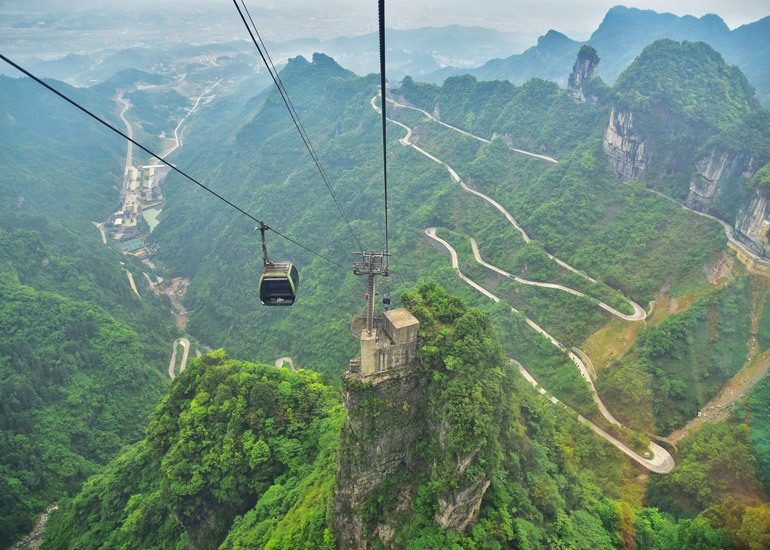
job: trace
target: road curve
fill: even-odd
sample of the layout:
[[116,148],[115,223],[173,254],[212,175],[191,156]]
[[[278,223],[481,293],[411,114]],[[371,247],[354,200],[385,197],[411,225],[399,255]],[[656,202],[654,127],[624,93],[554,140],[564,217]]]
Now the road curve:
[[[398,107],[415,110],[423,114],[435,122],[457,132],[484,143],[488,143],[491,141],[446,123],[436,118],[425,110],[409,105],[399,103],[392,99],[388,99],[387,101]],[[555,159],[548,156],[534,153],[508,146],[513,151],[523,155],[544,160],[550,163],[555,164],[559,162]]]
[[[556,347],[568,354],[568,356],[578,368],[583,378],[587,381],[592,392],[593,399],[601,413],[608,422],[619,426],[621,425],[608,410],[600,398],[593,384],[593,380],[588,368],[580,357],[570,350],[541,327],[525,315],[526,323],[534,330],[545,337]],[[502,301],[492,293],[463,274],[459,268],[459,264],[456,252],[451,245],[436,235],[436,228],[429,228],[425,231],[428,236],[442,245],[449,251],[453,268],[461,279],[483,294],[496,302]],[[522,312],[510,306],[513,313],[520,313]]]
[[476,261],[483,266],[519,283],[527,285],[558,290],[569,293],[576,296],[587,297],[595,301],[602,309],[623,320],[630,321],[641,321],[645,319],[647,315],[646,311],[639,305],[629,299],[629,302],[634,309],[634,314],[630,315],[624,314],[604,303],[573,289],[556,284],[539,282],[523,279],[485,261],[481,258],[477,243],[474,238],[470,238],[473,253]]
[[[650,443],[649,448],[653,458],[649,459],[643,457],[587,419],[578,414],[579,420],[590,426],[593,431],[611,443],[639,464],[652,472],[663,474],[671,473],[675,466],[675,462],[672,456],[662,447],[653,442]],[[453,269],[462,280],[495,302],[501,302],[499,298],[463,274],[459,267],[457,254],[453,247],[435,234],[436,228],[428,228],[425,232],[430,238],[439,243],[449,252]],[[601,413],[607,421],[618,426],[622,426],[607,410],[597,393],[587,367],[575,353],[568,351],[568,356],[579,369],[582,375],[588,382],[595,402]],[[566,352],[566,347],[531,320],[525,316],[526,323],[539,333],[545,336],[554,345]],[[540,394],[547,391],[539,386],[535,380],[519,363],[514,361],[527,380],[540,390]],[[555,397],[549,397],[552,402],[560,403]],[[520,313],[519,311],[511,307],[512,312]]]
[[177,345],[180,344],[183,346],[183,353],[179,370],[180,375],[186,368],[190,347],[190,343],[189,339],[183,337],[175,340],[172,345],[172,353],[169,365],[168,372],[170,378],[173,382],[176,376],[175,369],[176,365]]
[[[491,205],[504,215],[508,220],[520,233],[525,243],[531,240],[525,231],[505,208],[496,201],[484,194],[470,187],[463,181],[452,167],[420,147],[410,141],[412,130],[407,125],[389,118],[389,121],[398,125],[407,131],[407,135],[403,138],[399,140],[402,145],[409,146],[413,148],[431,160],[445,167],[448,171],[452,180],[460,185],[462,189],[479,197]],[[549,258],[562,267],[582,277],[591,282],[596,283],[597,281],[586,274],[547,252]],[[376,105],[375,100],[377,96],[371,99],[371,106],[380,113],[380,109]],[[458,129],[461,132],[483,141],[483,138],[478,137]]]
[[[698,211],[686,206],[677,200],[657,190],[644,187],[645,190],[663,197],[668,200],[673,202],[682,208],[698,215],[718,222],[724,229],[727,238],[730,243],[751,259],[760,264],[770,267],[770,260],[757,254],[750,249],[743,243],[734,237],[734,228],[723,220],[710,214]],[[627,180],[625,183],[628,184]]]
[[133,137],[133,130],[132,126],[126,118],[125,114],[128,110],[131,104],[123,99],[123,91],[116,97],[116,101],[123,107],[119,116],[125,126],[127,134],[130,139],[127,142],[127,149],[125,167],[126,170],[132,166],[133,166],[133,144],[131,140]]
[[[598,435],[612,444],[622,452],[650,471],[662,474],[668,474],[674,469],[675,465],[674,461],[670,454],[661,446],[651,441],[649,448],[653,454],[653,459],[647,459],[641,456],[624,444],[580,414],[577,415],[578,420],[587,425]],[[508,359],[518,368],[520,373],[535,387],[540,394],[546,394],[547,390],[540,386],[533,376],[517,361],[513,359]],[[548,399],[555,404],[560,404],[566,408],[570,408],[552,395],[548,395]]]
[[285,356],[287,357],[281,357],[277,359],[276,358],[275,365],[277,367],[282,368],[285,363],[288,363],[291,371],[296,372],[296,368],[294,364],[293,360],[291,357]]
[[186,121],[190,115],[196,111],[203,97],[220,84],[223,79],[219,79],[217,82],[202,92],[193,105],[179,122],[174,131],[174,145],[163,153],[161,160],[165,162],[165,159],[180,147],[182,146],[182,139],[180,134],[180,130],[182,126]]

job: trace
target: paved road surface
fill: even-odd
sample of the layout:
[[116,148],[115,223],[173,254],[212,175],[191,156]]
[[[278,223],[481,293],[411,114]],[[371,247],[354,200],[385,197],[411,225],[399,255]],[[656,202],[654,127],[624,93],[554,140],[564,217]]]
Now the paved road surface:
[[[570,288],[557,284],[532,281],[521,278],[512,274],[484,261],[481,257],[479,252],[477,243],[474,238],[470,238],[471,244],[475,259],[478,263],[494,271],[519,283],[527,285],[558,290],[582,297],[590,297],[585,294]],[[634,307],[634,315],[623,314],[610,306],[602,302],[597,300],[599,306],[618,318],[628,321],[641,321],[645,319],[647,315],[646,311],[639,305],[629,299],[629,303]]]
[[[125,114],[131,105],[123,99],[122,91],[117,97],[116,100],[122,107],[120,117],[126,127],[126,131],[129,138],[133,139],[133,128],[125,116]],[[133,143],[127,139],[127,149],[125,167],[127,169],[133,165]]]
[[[415,110],[423,114],[432,120],[452,130],[484,143],[489,143],[490,141],[486,139],[446,123],[436,118],[425,110],[408,105],[399,103],[391,99],[386,100],[398,107]],[[534,153],[512,147],[508,147],[513,151],[523,155],[544,160],[550,163],[556,164],[558,161],[551,157],[544,155]]]
[[[503,214],[508,220],[520,233],[524,241],[529,243],[530,239],[525,231],[505,208],[497,202],[486,195],[476,190],[471,188],[463,181],[452,167],[420,147],[410,141],[412,131],[407,125],[389,118],[388,120],[398,125],[407,131],[407,135],[403,138],[399,140],[402,144],[413,148],[431,160],[445,167],[448,171],[452,179],[461,186],[464,190],[481,198],[487,202]],[[586,274],[547,252],[545,253],[560,266],[582,277],[591,282],[596,283],[597,281]],[[375,102],[376,96],[371,99],[371,106],[379,112],[381,112]],[[483,141],[484,139],[461,130],[457,129],[457,131]],[[419,111],[425,113],[425,111],[417,109]],[[450,126],[443,123],[446,126]]]
[[126,273],[129,281],[130,286],[137,296],[141,299],[141,295],[139,293],[134,280],[133,274],[127,269],[123,268],[123,269]]
[[275,366],[280,368],[284,366],[285,363],[288,363],[291,370],[291,371],[296,372],[296,368],[293,361],[291,357],[280,357],[282,358],[278,358],[275,362]]
[[172,353],[169,365],[168,373],[170,378],[174,380],[176,376],[175,369],[176,365],[177,345],[180,344],[183,346],[183,355],[178,373],[182,373],[186,368],[190,346],[190,341],[186,338],[177,338],[172,345]]
[[[652,458],[648,459],[640,455],[612,436],[579,414],[578,419],[590,426],[593,431],[611,443],[639,464],[652,472],[664,474],[669,473],[675,468],[675,461],[668,451],[653,442],[649,446]],[[449,252],[453,268],[461,279],[486,296],[496,302],[500,302],[499,298],[466,276],[460,271],[456,251],[446,241],[435,235],[435,228],[430,228],[425,231],[430,238],[438,242]],[[587,380],[592,391],[594,400],[603,416],[611,423],[619,426],[621,425],[607,410],[596,391],[587,368],[580,358],[572,352],[567,352],[570,358],[580,370],[582,376]],[[544,336],[553,344],[566,352],[566,347],[559,342],[535,323],[525,316],[527,324]],[[536,387],[540,393],[546,393],[546,390],[539,386],[535,380],[519,363],[514,361],[526,379]],[[557,399],[551,396],[550,400],[554,403],[560,403]],[[514,308],[510,308],[514,312],[520,313]]]

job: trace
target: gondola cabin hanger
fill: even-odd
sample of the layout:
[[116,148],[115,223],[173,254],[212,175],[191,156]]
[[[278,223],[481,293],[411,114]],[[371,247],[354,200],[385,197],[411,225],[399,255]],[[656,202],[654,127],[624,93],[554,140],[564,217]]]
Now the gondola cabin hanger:
[[263,254],[263,267],[258,290],[262,304],[269,306],[290,306],[295,302],[299,278],[298,271],[290,261],[272,261],[267,254],[265,231],[270,228],[261,222],[259,229],[261,234]]

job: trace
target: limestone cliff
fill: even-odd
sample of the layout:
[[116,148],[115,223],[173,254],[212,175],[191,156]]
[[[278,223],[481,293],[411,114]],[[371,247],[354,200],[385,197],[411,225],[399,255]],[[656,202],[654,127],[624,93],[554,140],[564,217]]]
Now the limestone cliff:
[[[425,434],[420,421],[425,415],[425,384],[420,375],[408,369],[397,372],[388,372],[371,376],[365,381],[354,375],[347,375],[344,381],[344,402],[349,418],[343,429],[337,467],[337,487],[334,506],[334,529],[340,548],[368,548],[374,539],[387,545],[391,540],[396,526],[394,521],[382,515],[372,516],[370,498],[388,480],[404,474],[408,476],[416,470],[419,456],[415,454]],[[399,488],[392,512],[408,509],[415,496],[415,486],[408,484]]]
[[[340,548],[368,549],[378,546],[397,547],[396,533],[410,520],[421,483],[425,483],[441,458],[436,456],[435,449],[446,452],[446,442],[452,427],[446,419],[434,423],[431,410],[435,404],[431,398],[430,379],[417,368],[406,368],[365,376],[350,373],[345,376],[343,397],[349,420],[343,429],[337,468],[337,487],[334,506],[334,531]],[[463,532],[474,520],[490,482],[486,477],[467,481],[463,477],[470,465],[475,464],[479,448],[475,447],[471,452],[454,458],[453,468],[460,484],[436,498],[434,520],[444,530]]]
[[759,251],[767,249],[763,193],[752,194],[748,181],[770,158],[770,114],[757,103],[753,88],[737,68],[727,65],[719,54],[706,44],[660,40],[647,47],[621,76],[613,89],[612,109],[604,135],[603,148],[607,159],[621,180],[639,180],[683,202],[685,207],[715,215],[735,225],[736,234]]
[[743,204],[736,219],[734,236],[759,255],[770,258],[770,210],[769,206],[770,196],[766,190],[756,189],[750,200]]
[[618,177],[624,180],[639,180],[644,175],[649,163],[648,148],[647,142],[639,133],[634,124],[634,112],[621,110],[613,106],[609,123],[604,135],[603,148],[609,162],[612,166]]
[[756,171],[753,157],[745,153],[735,153],[721,151],[715,148],[711,150],[709,155],[700,159],[695,165],[696,173],[691,177],[689,192],[684,204],[689,208],[707,213],[716,199],[725,193],[725,183],[736,177],[751,178]]
[[598,73],[598,67],[600,59],[595,49],[587,44],[581,47],[568,82],[568,93],[577,103],[585,103],[589,101],[594,104],[598,98],[590,93],[586,93],[588,85],[595,79]]
[[[419,293],[405,294],[401,299],[419,319],[421,347],[419,356],[406,366],[372,373],[348,372],[343,379],[343,398],[348,418],[341,435],[337,467],[333,530],[340,548],[400,548],[409,540],[408,529],[430,529],[459,536],[475,523],[485,494],[490,487],[493,471],[500,463],[499,420],[505,416],[500,385],[491,373],[504,368],[505,359],[498,341],[492,338],[489,320],[476,310],[466,310],[460,301],[432,285],[424,285]],[[431,308],[442,308],[440,324]]]

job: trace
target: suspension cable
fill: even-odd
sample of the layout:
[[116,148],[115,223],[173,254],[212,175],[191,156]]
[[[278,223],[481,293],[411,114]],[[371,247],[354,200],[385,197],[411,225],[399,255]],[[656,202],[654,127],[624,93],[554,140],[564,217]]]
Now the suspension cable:
[[171,169],[217,198],[258,224],[262,225],[293,244],[343,269],[348,269],[339,263],[313,250],[290,237],[265,224],[261,221],[215,191],[202,183],[149,149],[114,126],[42,80],[1,53],[0,57],[4,61],[47,89],[101,124],[122,137],[153,157],[158,158]]
[[[241,0],[242,10],[237,0],[232,0],[255,46],[278,90],[297,130],[304,144],[315,164],[324,183],[332,198],[354,241],[360,250],[364,250],[349,221],[343,210],[326,173],[305,129],[274,64],[263,42],[252,17],[245,4],[245,0]],[[247,22],[246,15],[251,23]]]
[[388,202],[387,167],[387,135],[386,128],[387,124],[386,109],[386,98],[385,45],[385,23],[384,0],[379,0],[378,4],[379,18],[379,43],[380,65],[380,79],[382,126],[383,169],[384,197],[385,248],[386,268],[389,261],[389,248],[388,237],[389,233],[388,224]]

